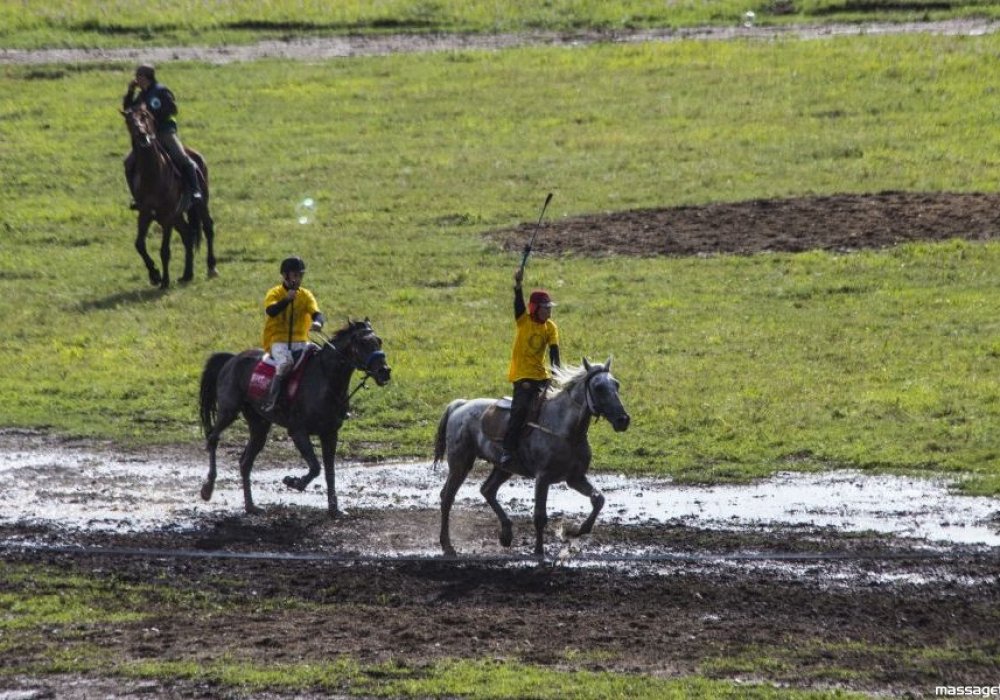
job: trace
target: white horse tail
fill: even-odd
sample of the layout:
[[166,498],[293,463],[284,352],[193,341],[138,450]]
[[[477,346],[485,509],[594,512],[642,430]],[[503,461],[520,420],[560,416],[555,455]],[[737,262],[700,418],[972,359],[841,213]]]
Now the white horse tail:
[[440,463],[445,456],[446,451],[447,433],[447,425],[453,411],[468,402],[464,399],[455,399],[448,405],[440,419],[436,435],[434,457],[433,465],[435,466]]

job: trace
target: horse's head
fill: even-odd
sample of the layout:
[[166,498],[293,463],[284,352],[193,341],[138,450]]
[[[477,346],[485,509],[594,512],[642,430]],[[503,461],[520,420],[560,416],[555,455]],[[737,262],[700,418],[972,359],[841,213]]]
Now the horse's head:
[[587,407],[593,415],[606,418],[616,432],[623,432],[629,427],[630,417],[624,407],[619,394],[620,384],[611,373],[611,358],[604,364],[590,364],[587,359],[583,357],[583,367],[585,371],[585,376],[582,383],[585,391]]
[[144,105],[140,104],[122,111],[133,146],[137,148],[149,148],[153,146],[156,138],[156,130],[154,117]]
[[387,362],[386,356],[382,349],[382,341],[372,328],[370,321],[366,318],[362,321],[350,321],[327,342],[339,355],[347,360],[353,368],[373,378],[380,387],[390,382],[391,369]]

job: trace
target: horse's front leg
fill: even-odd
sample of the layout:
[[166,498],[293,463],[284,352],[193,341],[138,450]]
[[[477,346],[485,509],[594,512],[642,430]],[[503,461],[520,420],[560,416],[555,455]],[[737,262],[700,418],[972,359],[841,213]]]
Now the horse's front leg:
[[327,490],[328,510],[329,516],[334,518],[342,514],[338,507],[335,478],[335,456],[338,439],[337,430],[320,436],[322,451],[323,466]]
[[302,491],[320,474],[320,464],[309,436],[306,432],[302,431],[289,432],[293,441],[300,454],[306,462],[309,468],[308,473],[302,477],[296,477],[289,475],[283,478],[283,484],[298,491]]
[[544,555],[544,549],[543,545],[544,535],[544,531],[548,521],[547,512],[547,497],[552,481],[545,476],[539,475],[536,479],[535,486],[534,523],[536,536],[534,554],[541,559]]
[[168,224],[161,224],[162,232],[160,251],[161,266],[163,271],[160,283],[161,290],[169,288],[169,264],[171,256],[170,247],[170,241],[172,233],[172,225]]
[[499,487],[512,477],[511,473],[495,467],[480,488],[480,492],[491,507],[500,521],[501,529],[499,540],[502,546],[510,548],[512,541],[512,524],[509,517],[497,500],[497,494]]
[[134,245],[137,251],[145,264],[151,285],[155,286],[161,284],[161,276],[147,250],[147,237],[150,226],[153,220],[153,215],[146,211],[140,211],[137,220],[137,233]]
[[605,499],[602,493],[594,487],[584,475],[567,480],[567,485],[590,499],[592,510],[590,514],[582,524],[577,529],[569,531],[569,536],[576,537],[589,534],[592,530],[599,513],[603,507]]

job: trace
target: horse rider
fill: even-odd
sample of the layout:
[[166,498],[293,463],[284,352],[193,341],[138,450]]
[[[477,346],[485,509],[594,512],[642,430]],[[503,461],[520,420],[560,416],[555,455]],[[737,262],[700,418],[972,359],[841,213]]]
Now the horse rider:
[[538,288],[531,293],[526,308],[522,292],[523,266],[514,273],[514,302],[515,334],[507,378],[513,383],[513,394],[508,427],[504,439],[499,464],[500,468],[509,468],[517,458],[517,450],[522,432],[532,404],[547,387],[551,376],[551,371],[543,359],[548,348],[549,366],[560,367],[558,327],[551,318],[551,310],[554,305],[547,291]]
[[263,348],[271,357],[276,369],[268,394],[261,406],[262,411],[269,412],[275,409],[285,379],[309,341],[308,332],[320,330],[325,322],[325,316],[320,311],[315,297],[308,289],[301,287],[306,267],[301,257],[293,256],[282,260],[280,267],[282,282],[268,291],[264,301],[266,319],[263,334]]
[[[126,111],[143,103],[152,114],[156,123],[157,138],[163,145],[177,168],[182,174],[192,202],[203,198],[199,182],[197,165],[188,155],[179,139],[176,117],[178,111],[173,93],[165,86],[156,80],[154,66],[147,64],[137,66],[133,80],[129,84],[123,99],[123,106]],[[126,175],[131,192],[135,155],[131,152],[125,161]]]

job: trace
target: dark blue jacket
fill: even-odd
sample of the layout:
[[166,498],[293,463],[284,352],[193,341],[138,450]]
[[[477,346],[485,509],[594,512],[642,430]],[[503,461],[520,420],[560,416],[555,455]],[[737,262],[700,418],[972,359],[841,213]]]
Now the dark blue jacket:
[[173,94],[167,87],[159,83],[155,83],[146,90],[140,92],[133,98],[130,90],[126,94],[123,101],[124,109],[129,109],[144,102],[148,110],[153,114],[158,132],[176,132],[177,128],[176,118],[177,108]]

